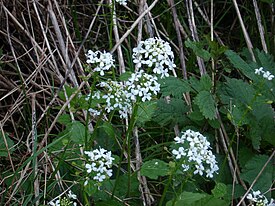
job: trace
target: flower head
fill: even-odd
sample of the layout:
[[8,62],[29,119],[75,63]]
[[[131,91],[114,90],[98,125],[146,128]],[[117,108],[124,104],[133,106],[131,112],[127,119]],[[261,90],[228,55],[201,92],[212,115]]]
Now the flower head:
[[262,77],[270,81],[274,78],[274,75],[272,74],[270,73],[272,72],[266,71],[265,72],[263,67],[258,68],[260,69],[255,69],[255,74],[260,75],[264,76]]
[[267,199],[259,190],[255,191],[252,190],[252,193],[250,193],[245,197],[252,202],[252,205],[259,206],[275,206],[275,203],[273,199],[270,200],[270,202],[269,204]]
[[182,165],[183,171],[186,171],[190,169],[194,170],[193,174],[198,174],[202,176],[205,172],[207,178],[212,178],[214,173],[217,173],[218,169],[217,163],[216,159],[211,150],[210,144],[207,140],[205,136],[204,136],[198,132],[195,132],[191,130],[187,130],[187,131],[183,133],[179,136],[174,139],[177,149],[173,149],[172,152],[176,160],[180,160],[183,162]]
[[130,78],[125,82],[126,90],[126,97],[130,99],[132,100],[130,101],[136,102],[137,98],[140,97],[143,102],[151,100],[153,95],[157,95],[160,90],[160,85],[157,81],[157,77],[146,73],[142,70],[141,70],[132,74]]
[[111,67],[114,67],[114,60],[111,53],[104,51],[103,53],[99,51],[94,52],[91,50],[89,50],[87,55],[87,63],[94,64],[95,68],[92,70],[95,72],[100,72],[98,73],[102,76],[104,76],[104,71],[108,71]]
[[175,68],[174,59],[174,55],[168,42],[166,42],[159,38],[150,38],[148,39],[140,42],[137,47],[133,49],[133,61],[136,65],[137,68],[141,68],[143,65],[148,68],[152,68],[154,73],[160,75],[160,78],[168,77],[169,75],[168,71],[173,69]]
[[116,2],[117,2],[121,5],[126,6],[127,4],[127,0],[116,0]]
[[[113,162],[114,158],[112,156],[111,151],[108,151],[103,148],[99,148],[91,151],[84,151],[84,155],[85,153],[89,158],[86,164],[85,163],[86,172],[91,176],[94,181],[100,184],[102,182],[112,176],[112,169],[111,169]],[[88,185],[89,177],[88,180],[85,181],[84,185]]]

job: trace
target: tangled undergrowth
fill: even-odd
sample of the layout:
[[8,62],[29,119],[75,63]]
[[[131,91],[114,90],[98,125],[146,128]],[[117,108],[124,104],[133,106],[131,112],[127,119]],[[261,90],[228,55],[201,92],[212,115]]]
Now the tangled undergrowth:
[[236,205],[274,206],[274,160],[275,130],[274,123],[275,45],[274,0],[213,1],[179,0],[145,0],[57,1],[2,0],[0,4],[0,194],[0,205],[168,205],[203,205],[207,206]]

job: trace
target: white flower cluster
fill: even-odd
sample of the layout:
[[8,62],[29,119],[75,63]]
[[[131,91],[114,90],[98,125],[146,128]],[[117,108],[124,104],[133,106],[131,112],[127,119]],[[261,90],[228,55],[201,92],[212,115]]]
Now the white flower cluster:
[[159,38],[150,38],[148,39],[140,42],[137,47],[133,49],[133,61],[136,65],[137,68],[141,68],[143,64],[144,65],[149,68],[153,68],[153,72],[160,75],[160,78],[168,77],[169,75],[168,71],[173,70],[176,66],[174,63],[174,55],[168,42],[166,42],[163,40]]
[[262,77],[268,80],[272,80],[274,78],[274,74],[273,76],[269,71],[264,71],[264,68],[262,67],[258,68],[260,69],[255,69],[255,74],[260,75],[262,74],[264,76]]
[[113,80],[109,80],[106,82],[101,82],[99,85],[100,87],[105,88],[107,93],[102,96],[103,99],[105,99],[106,103],[105,111],[106,109],[107,113],[109,113],[114,110],[117,109],[121,118],[126,118],[129,111],[131,111],[131,102],[126,96],[126,89],[122,82],[112,81]]
[[128,114],[132,112],[132,103],[136,102],[139,97],[143,102],[152,100],[153,95],[157,95],[160,90],[160,85],[157,81],[157,77],[146,73],[142,69],[132,74],[130,78],[126,81],[124,83],[116,81],[108,80],[104,82],[99,83],[97,86],[103,89],[105,91],[97,91],[92,94],[86,95],[88,96],[84,99],[88,102],[91,97],[94,101],[95,100],[103,99],[106,104],[97,106],[101,108],[89,108],[88,110],[92,116],[99,116],[103,107],[104,107],[106,112],[109,113],[112,111],[117,110],[119,113],[120,118],[126,118]]
[[[112,176],[112,169],[111,169],[113,162],[114,158],[112,156],[111,151],[108,151],[102,148],[98,149],[96,149],[92,151],[84,151],[85,154],[88,155],[89,159],[89,163],[86,163],[85,166],[86,170],[87,168],[87,173],[91,174],[93,176],[92,179],[97,182],[100,183],[104,181],[106,179]],[[85,181],[84,185],[88,185],[88,181],[89,180]]]
[[94,52],[91,50],[89,50],[87,55],[87,63],[95,64],[96,67],[92,70],[95,72],[99,72],[102,77],[104,75],[104,71],[108,71],[111,67],[114,67],[114,60],[111,53],[104,51],[103,53],[99,51]]
[[51,206],[77,206],[77,203],[74,201],[78,198],[77,197],[75,194],[74,195],[70,189],[69,192],[66,197],[61,198],[60,196],[57,198],[56,198],[48,203]]
[[127,4],[127,0],[116,0],[116,2],[117,2],[121,5],[122,5],[126,6]]
[[182,167],[184,172],[190,169],[190,167],[194,166],[194,174],[198,174],[202,176],[205,171],[207,177],[212,178],[214,173],[217,173],[218,169],[217,163],[216,159],[211,150],[210,144],[207,140],[205,136],[204,136],[198,132],[195,132],[190,129],[180,135],[182,136],[174,138],[176,145],[179,146],[178,149],[173,149],[172,152],[176,159],[183,161]]
[[126,92],[126,97],[130,99],[135,102],[139,96],[144,103],[147,99],[149,102],[152,98],[152,94],[157,95],[160,90],[160,85],[157,81],[157,77],[146,73],[142,70],[141,70],[132,74],[131,76],[125,83],[127,91]]
[[252,191],[252,193],[248,194],[246,198],[248,199],[252,202],[252,206],[275,206],[275,203],[273,199],[272,198],[269,204],[268,201],[266,197],[258,190],[259,191]]

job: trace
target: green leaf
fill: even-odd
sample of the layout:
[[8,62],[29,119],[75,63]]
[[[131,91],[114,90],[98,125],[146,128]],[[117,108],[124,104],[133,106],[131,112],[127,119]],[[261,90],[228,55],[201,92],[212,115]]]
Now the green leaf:
[[212,81],[210,77],[208,76],[210,75],[205,75],[201,76],[200,80],[201,90],[210,91],[212,87]]
[[154,114],[157,107],[157,101],[145,101],[147,102],[142,102],[138,105],[137,118],[137,124],[144,124],[146,122],[151,120]]
[[[175,202],[174,206],[187,206],[194,205],[192,204],[206,197],[206,194],[200,193],[186,192],[181,193],[180,195]],[[172,206],[174,201],[172,200],[170,201],[165,205],[168,206]]]
[[144,176],[149,177],[149,178],[157,180],[158,177],[161,176],[166,176],[168,174],[169,170],[169,168],[168,163],[165,162],[161,160],[156,159],[152,159],[154,160],[147,161],[142,165],[141,170],[141,175]]
[[119,148],[117,147],[119,146],[116,140],[118,139],[116,138],[121,136],[121,135],[119,131],[115,129],[113,125],[109,122],[101,122],[97,124],[99,125],[97,128],[94,132],[94,141],[95,141],[100,145],[104,146],[104,148],[111,151],[114,151]]
[[194,77],[191,77],[188,82],[189,82],[190,86],[195,90],[198,92],[203,91],[210,91],[212,87],[212,82],[211,78],[207,75],[203,75],[199,80]]
[[157,103],[157,108],[154,115],[153,121],[154,121],[161,125],[174,124],[178,124],[176,123],[182,124],[187,120],[186,115],[186,114],[189,110],[189,107],[185,104],[184,100],[171,98],[167,104],[167,101],[164,99],[160,99]]
[[227,50],[225,53],[227,57],[233,65],[236,68],[242,71],[245,75],[251,79],[253,79],[255,75],[254,70],[254,69],[250,67],[250,65],[243,60],[238,54],[231,50]]
[[192,41],[188,40],[185,41],[185,46],[191,49],[192,49],[193,52],[198,56],[202,58],[206,61],[207,61],[211,58],[211,54],[206,50],[202,48],[204,47],[203,43],[199,42]]
[[219,198],[224,197],[227,193],[227,186],[223,183],[217,183],[215,186],[215,188],[211,190],[211,191],[215,198]]
[[6,145],[3,136],[1,132],[0,134],[0,157],[7,157],[8,155],[8,151],[9,150],[10,154],[12,154],[14,150],[13,145],[14,147],[14,142],[9,138],[7,134],[5,134],[5,138],[7,143],[8,149],[7,151]]
[[240,184],[235,184],[233,188],[233,185],[229,184],[228,186],[227,184],[227,192],[226,194],[223,198],[224,200],[228,202],[232,202],[232,194],[234,191],[233,198],[234,199],[238,198],[242,196],[244,196],[242,195],[246,192],[243,187],[244,186],[238,185]]
[[[174,206],[219,206],[223,205],[225,206],[229,204],[229,202],[227,202],[224,200],[219,199],[211,195],[206,194],[202,193],[184,192],[176,199]],[[169,201],[166,205],[167,206],[172,206],[173,201]]]
[[115,133],[114,129],[111,123],[107,122],[104,122],[103,124],[98,127],[98,128],[102,128],[107,135],[113,139],[115,139],[116,134]]
[[241,168],[243,168],[248,161],[252,158],[253,158],[255,154],[253,153],[252,149],[249,148],[245,145],[240,145],[239,153],[238,154],[238,158]]
[[127,72],[129,71],[122,73],[119,78],[120,81],[126,81],[131,77],[132,73],[133,72]]
[[62,124],[66,125],[71,123],[71,121],[72,123],[71,118],[69,114],[62,114],[58,119],[57,121]]
[[77,121],[73,121],[72,123],[67,126],[69,127],[65,129],[68,129],[69,134],[69,138],[73,141],[78,144],[84,144],[85,140],[85,129],[86,129],[84,125],[81,122]]
[[84,191],[89,195],[87,196],[92,196],[94,194],[98,191],[98,187],[95,183],[95,182],[90,180],[89,182],[88,180],[88,184],[84,187]]
[[94,205],[99,206],[122,206],[126,205],[118,201],[114,200],[109,200],[107,201],[98,201],[94,203]]
[[210,119],[210,120],[215,119],[215,110],[216,110],[215,106],[215,102],[211,93],[207,91],[200,91],[195,98],[195,104],[197,104],[200,110],[204,116],[205,118]]
[[[241,174],[241,178],[251,184],[259,173],[269,158],[268,156],[264,155],[257,155],[250,159],[245,165],[243,169]],[[275,178],[273,172],[274,168],[271,161],[265,168],[256,182],[253,187],[253,190],[268,191],[271,186],[271,185]],[[266,195],[270,196],[270,193]]]
[[180,78],[173,77],[172,76],[159,80],[159,82],[161,86],[161,90],[162,96],[168,96],[172,95],[174,97],[179,99],[183,97],[183,93],[189,92],[193,90],[192,89],[189,85],[188,81],[179,79]]

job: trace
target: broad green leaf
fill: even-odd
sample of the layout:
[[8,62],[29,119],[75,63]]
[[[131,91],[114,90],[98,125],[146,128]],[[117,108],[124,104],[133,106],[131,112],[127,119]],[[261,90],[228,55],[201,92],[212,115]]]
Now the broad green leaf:
[[94,205],[99,206],[122,206],[126,205],[121,202],[114,200],[109,200],[107,201],[98,201],[94,203]]
[[[8,155],[8,153],[4,139],[4,136],[3,138],[1,131],[0,134],[0,158],[1,156],[3,157],[7,157]],[[7,134],[5,134],[5,137],[10,154],[11,152],[12,154],[14,150],[13,145],[14,147],[14,142],[9,138]]]
[[185,41],[185,46],[191,49],[192,49],[193,52],[198,56],[202,58],[206,61],[207,61],[211,58],[211,54],[206,50],[203,48],[204,46],[201,42],[197,42],[188,40]]
[[227,186],[223,183],[217,183],[215,186],[215,188],[211,190],[211,191],[215,198],[220,198],[225,196],[227,192]]
[[222,198],[228,202],[232,202],[232,195],[234,189],[233,199],[239,198],[240,197],[246,192],[243,187],[244,186],[238,185],[240,184],[235,184],[233,188],[233,185],[230,184],[225,186],[227,186],[227,192],[225,196]]
[[204,120],[204,117],[197,106],[198,105],[194,105],[193,110],[192,112],[188,114],[188,117],[193,121],[200,121]]
[[[206,197],[206,194],[200,193],[186,192],[181,193],[180,195],[175,202],[174,206],[190,206],[197,202],[197,201],[202,199]],[[173,200],[169,201],[166,205],[167,206],[172,206],[174,201],[175,200]]]
[[165,162],[161,160],[156,159],[152,159],[154,160],[147,161],[143,164],[140,171],[142,176],[145,176],[155,180],[160,176],[166,176],[168,174],[169,170],[169,168],[168,163]]
[[137,123],[140,124],[144,124],[146,122],[151,120],[154,114],[157,107],[157,101],[145,101],[147,102],[143,102],[138,105],[137,118]]
[[94,141],[95,141],[105,149],[112,151],[118,149],[118,145],[116,139],[116,138],[121,136],[119,132],[114,127],[110,122],[101,122],[98,127],[94,132]]
[[85,129],[86,129],[84,125],[80,122],[78,121],[74,121],[68,126],[67,130],[68,128],[69,134],[69,138],[73,141],[78,144],[84,144],[85,138]]
[[217,42],[215,41],[211,41],[211,39],[210,38],[206,38],[211,50],[210,51],[211,56],[215,59],[218,59],[223,53],[224,55],[224,52],[228,50],[228,47],[223,45],[221,45]]
[[130,189],[130,194],[126,194],[128,193],[128,179],[129,177],[127,173],[118,177],[117,179],[111,180],[110,181],[112,184],[114,186],[116,181],[118,181],[116,184],[117,184],[116,191],[115,189],[114,194],[115,196],[120,198],[123,199],[128,195],[129,195],[132,197],[138,197],[140,193],[139,190],[139,182],[136,173],[131,175],[130,182],[131,180]]
[[197,104],[200,110],[204,116],[205,118],[210,119],[210,120],[215,119],[215,102],[211,93],[207,91],[200,91],[195,98],[195,104]]
[[[247,162],[242,170],[241,177],[244,180],[251,184],[257,176],[269,158],[268,156],[264,155],[257,155],[252,158]],[[254,190],[267,191],[268,191],[271,186],[271,185],[274,180],[274,167],[272,161],[265,167],[265,168],[256,182],[253,187]],[[266,195],[270,196],[270,193]]]
[[172,95],[174,97],[179,99],[183,97],[183,93],[189,92],[192,90],[190,86],[189,85],[188,81],[179,79],[180,78],[173,77],[172,76],[159,80],[159,82],[161,86],[161,90],[162,96],[168,96]]
[[110,138],[115,139],[116,134],[115,133],[114,129],[111,123],[107,122],[104,122],[103,124],[99,126],[100,129],[101,127],[104,131]]
[[227,50],[225,53],[227,57],[233,65],[236,68],[241,70],[245,75],[251,79],[253,79],[255,75],[254,70],[254,69],[250,67],[250,65],[243,60],[238,54],[231,50]]
[[212,82],[211,78],[207,75],[202,75],[204,76],[201,76],[200,80],[201,90],[210,91],[212,87]]
[[[174,205],[177,206],[218,206],[225,205],[223,206],[229,205],[229,202],[224,201],[226,200],[219,199],[211,195],[201,193],[183,192],[176,200]],[[167,206],[172,206],[173,201],[169,201],[166,205]]]
[[201,85],[200,81],[196,78],[192,76],[193,77],[190,77],[188,81],[191,87],[197,92],[203,91],[202,85]]
[[133,72],[127,72],[129,71],[122,73],[119,78],[121,81],[126,81],[131,77],[132,73]]
[[95,183],[95,182],[90,180],[89,182],[88,180],[88,184],[84,187],[84,191],[89,195],[87,196],[92,196],[94,194],[98,191],[98,187]]
[[251,148],[249,148],[245,145],[241,144],[239,150],[238,156],[238,160],[240,164],[241,168],[243,168],[248,161],[252,158],[253,158],[255,154],[253,152]]
[[63,114],[58,118],[58,122],[62,124],[66,125],[72,122],[71,118],[69,114]]
[[154,116],[153,121],[154,121],[161,125],[166,125],[171,123],[174,124],[178,124],[176,123],[182,124],[187,120],[186,115],[186,114],[189,109],[188,107],[183,100],[171,98],[167,104],[167,101],[164,99],[160,99],[157,103],[157,107]]

